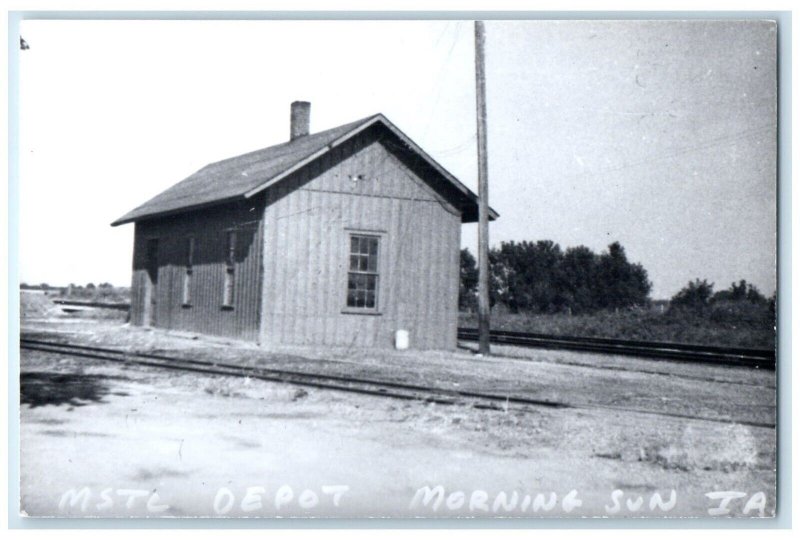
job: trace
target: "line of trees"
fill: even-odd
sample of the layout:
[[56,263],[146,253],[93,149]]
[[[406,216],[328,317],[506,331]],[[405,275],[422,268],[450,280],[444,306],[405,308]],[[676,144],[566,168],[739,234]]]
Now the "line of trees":
[[[599,254],[584,246],[573,247],[562,250],[557,243],[547,240],[540,241],[504,242],[490,250],[490,302],[492,306],[502,305],[512,313],[564,313],[581,314],[649,305],[652,285],[643,266],[629,261],[621,244],[617,242],[610,244],[606,250]],[[739,320],[774,317],[776,296],[767,298],[752,284],[743,279],[730,285],[727,289],[714,291],[714,284],[704,279],[696,279],[691,281],[669,300],[668,311],[680,317],[692,314],[712,319]],[[477,306],[478,273],[476,259],[468,249],[461,249],[459,308],[464,311],[474,311]]]
[[743,279],[737,283],[735,282],[727,289],[714,292],[714,284],[704,280],[696,279],[690,282],[670,299],[670,309],[677,310],[688,310],[701,312],[714,306],[734,303],[743,304],[747,303],[762,306],[769,306],[774,312],[775,296],[767,298],[759,291],[757,287]]
[[[90,281],[85,286],[77,285],[71,282],[68,287],[73,289],[77,289],[81,288],[89,290],[104,289],[111,289],[115,287],[111,283],[105,282],[96,285]],[[20,282],[20,289],[40,289],[45,290],[54,289],[60,289],[65,287],[52,286],[45,282],[38,284],[29,284],[25,282]]]
[[[617,242],[610,244],[607,250],[598,255],[584,245],[563,250],[555,241],[543,240],[535,242],[505,242],[490,250],[490,301],[492,305],[501,304],[513,312],[555,313],[559,312],[586,313],[606,309],[616,309],[648,304],[652,285],[645,270],[640,264],[628,262],[623,246]],[[461,282],[459,305],[462,310],[474,310],[477,301],[476,294],[478,277],[475,257],[466,248],[461,253]]]

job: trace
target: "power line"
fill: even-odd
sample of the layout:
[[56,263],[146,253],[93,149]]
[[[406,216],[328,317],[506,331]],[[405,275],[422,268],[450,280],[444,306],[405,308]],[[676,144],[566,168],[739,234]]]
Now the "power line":
[[655,155],[638,160],[622,164],[618,166],[568,175],[561,176],[563,178],[570,178],[589,177],[601,175],[650,164],[656,161],[661,161],[694,152],[701,151],[721,145],[726,144],[742,139],[758,135],[763,131],[769,129],[775,129],[776,125],[774,123],[741,131],[733,134],[708,140],[701,144],[690,147],[683,148],[671,153],[660,155]]
[[[432,110],[425,128],[423,132],[423,139],[427,134],[433,120],[434,113],[437,107],[441,97],[442,87],[442,78],[444,73],[449,65],[453,52],[457,43],[461,24],[461,21],[456,21],[454,27],[453,40],[444,61],[439,69],[436,80],[436,96],[433,103]],[[452,23],[448,22],[445,28],[437,41],[437,46],[447,29]]]
[[433,150],[431,151],[439,156],[447,156],[457,154],[467,149],[474,150],[474,144],[477,137],[477,133],[472,133],[469,137],[465,139],[461,142],[451,147],[439,150]]

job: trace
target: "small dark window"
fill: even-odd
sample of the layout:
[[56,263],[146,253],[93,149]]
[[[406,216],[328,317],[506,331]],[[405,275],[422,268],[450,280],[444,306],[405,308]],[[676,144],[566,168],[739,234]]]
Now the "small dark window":
[[193,272],[193,267],[195,255],[195,240],[193,236],[186,239],[186,261],[185,270],[183,278],[182,301],[183,306],[190,307],[192,302],[191,289],[192,289],[191,285]]
[[376,309],[378,300],[378,258],[379,238],[375,236],[357,235],[351,235],[350,239],[348,280],[347,293],[347,307],[354,308]]
[[224,281],[223,302],[223,307],[233,308],[234,286],[235,258],[236,258],[236,232],[229,230],[226,234],[226,268]]

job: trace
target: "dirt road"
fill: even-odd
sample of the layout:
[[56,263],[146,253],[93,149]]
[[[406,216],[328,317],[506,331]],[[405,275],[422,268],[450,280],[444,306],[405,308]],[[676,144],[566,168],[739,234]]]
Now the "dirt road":
[[[22,351],[21,470],[22,508],[31,515],[88,516],[396,516],[515,516],[519,517],[594,516],[708,516],[728,494],[730,515],[771,515],[775,506],[775,429],[732,423],[695,420],[601,408],[490,411],[398,401],[235,378],[212,377],[98,363],[45,353]],[[438,380],[447,380],[449,371],[476,365],[465,384],[491,369],[495,376],[517,372],[518,384],[553,391],[571,386],[588,404],[620,399],[620,387],[650,407],[660,391],[664,408],[702,388],[699,412],[708,415],[732,414],[719,404],[729,401],[734,411],[752,409],[740,403],[770,403],[770,387],[730,380],[730,371],[710,375],[707,368],[696,370],[702,380],[643,373],[622,373],[590,367],[543,362],[495,359],[488,368],[463,354],[451,358],[439,353],[421,355]],[[363,353],[337,355],[338,360],[373,369]],[[392,357],[397,366],[414,362],[413,356]],[[295,354],[283,355],[304,366]]]

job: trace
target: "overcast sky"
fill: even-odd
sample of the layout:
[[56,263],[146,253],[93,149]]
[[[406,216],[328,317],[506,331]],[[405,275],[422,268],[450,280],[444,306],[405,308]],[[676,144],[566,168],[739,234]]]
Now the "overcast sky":
[[[311,129],[316,132],[380,111],[472,189],[476,187],[473,27],[471,22],[264,22],[22,21],[21,32],[31,49],[20,52],[20,278],[30,283],[130,282],[133,225],[111,228],[110,222],[208,163],[287,140],[289,102],[298,99],[312,101]],[[753,282],[768,295],[775,290],[776,118],[776,35],[772,24],[756,22],[541,21],[509,22],[487,22],[487,71],[490,203],[502,216],[491,227],[491,241],[553,239],[563,247],[585,245],[599,252],[618,239],[631,260],[643,263],[653,283],[653,298],[668,298],[692,278],[707,278],[722,289],[738,278]],[[464,226],[463,244],[475,251],[475,226]]]

